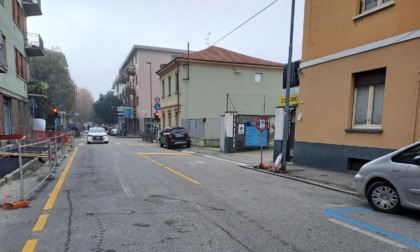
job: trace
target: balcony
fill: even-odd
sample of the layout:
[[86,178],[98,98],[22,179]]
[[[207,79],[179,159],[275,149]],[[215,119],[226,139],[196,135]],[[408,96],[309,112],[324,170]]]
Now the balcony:
[[42,15],[41,6],[41,0],[24,0],[22,1],[24,10],[26,14],[26,16],[37,16]]
[[129,87],[125,87],[123,92],[126,96],[127,97],[131,96],[129,95],[134,95],[135,97],[136,92],[134,88],[135,87],[131,87],[127,86]]
[[134,76],[136,74],[135,67],[134,65],[129,65],[125,70],[126,74],[130,76]]
[[0,43],[0,73],[4,73],[7,72],[7,68],[5,60],[5,52],[3,43]]
[[43,41],[40,35],[35,33],[27,33],[26,36],[26,41],[25,50],[27,55],[31,57],[38,56],[42,56],[46,55],[44,53]]
[[129,76],[124,73],[120,74],[119,74],[116,79],[116,83],[125,85],[126,84],[129,82]]

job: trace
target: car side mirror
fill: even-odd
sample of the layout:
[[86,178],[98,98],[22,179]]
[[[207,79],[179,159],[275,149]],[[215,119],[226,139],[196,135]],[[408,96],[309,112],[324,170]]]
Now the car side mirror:
[[414,156],[414,163],[419,166],[420,166],[420,156],[416,156],[415,158]]

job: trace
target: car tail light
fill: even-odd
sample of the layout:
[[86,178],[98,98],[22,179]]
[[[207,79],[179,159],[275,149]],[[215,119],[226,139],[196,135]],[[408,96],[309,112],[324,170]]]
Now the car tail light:
[[190,137],[190,133],[188,131],[187,133],[187,137],[189,138]]
[[172,139],[172,134],[170,132],[167,136],[168,139]]

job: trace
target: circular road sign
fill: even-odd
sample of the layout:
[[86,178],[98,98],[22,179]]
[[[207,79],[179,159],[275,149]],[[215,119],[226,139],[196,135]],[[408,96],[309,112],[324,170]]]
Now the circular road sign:
[[268,127],[269,124],[267,116],[261,115],[257,117],[256,122],[256,128],[260,131],[265,131]]

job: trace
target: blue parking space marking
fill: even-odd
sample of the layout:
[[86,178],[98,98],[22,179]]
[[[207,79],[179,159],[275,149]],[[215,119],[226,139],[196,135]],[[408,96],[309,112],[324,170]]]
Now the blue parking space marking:
[[406,238],[402,237],[381,229],[371,226],[366,224],[341,215],[343,213],[349,213],[366,212],[373,211],[372,209],[364,208],[347,208],[349,209],[331,210],[325,210],[324,213],[331,216],[335,218],[351,224],[368,230],[385,236],[390,238],[418,248],[420,248],[420,243]]

